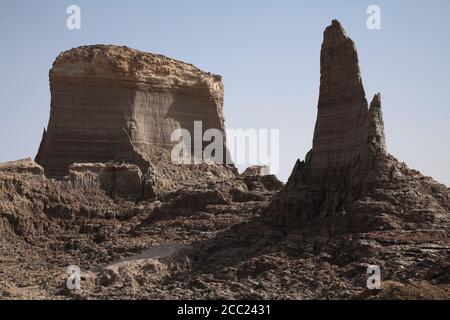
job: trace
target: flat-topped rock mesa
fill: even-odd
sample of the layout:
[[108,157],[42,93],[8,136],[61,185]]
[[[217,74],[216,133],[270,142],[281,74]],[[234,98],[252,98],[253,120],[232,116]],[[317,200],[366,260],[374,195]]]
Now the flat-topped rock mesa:
[[[193,137],[194,121],[202,121],[202,131],[212,128],[220,130],[225,135],[223,112],[223,85],[220,76],[204,72],[194,66],[160,55],[143,52],[125,47],[106,45],[81,46],[64,52],[57,57],[50,72],[51,110],[49,122],[36,157],[36,162],[43,166],[48,177],[60,178],[68,174],[68,167],[74,163],[103,163],[117,159],[118,149],[125,149],[121,145],[130,141],[133,146],[125,148],[130,151],[134,148],[153,149],[170,151],[176,142],[171,141],[172,132],[178,128],[188,129]],[[121,158],[134,158],[134,154],[125,155],[122,151]]]
[[326,28],[321,51],[321,75],[317,117],[312,148],[303,161],[298,160],[285,187],[273,200],[264,217],[266,221],[287,227],[305,227],[309,233],[327,235],[339,232],[359,232],[403,228],[426,228],[450,226],[450,196],[449,189],[417,171],[411,169],[387,153],[380,94],[376,94],[369,107],[362,83],[356,49],[354,44],[337,20],[333,20],[331,25]]

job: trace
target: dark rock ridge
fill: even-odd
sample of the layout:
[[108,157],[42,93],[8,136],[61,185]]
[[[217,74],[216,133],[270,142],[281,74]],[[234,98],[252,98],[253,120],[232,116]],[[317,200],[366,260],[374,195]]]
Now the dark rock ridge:
[[317,117],[312,148],[303,161],[298,160],[285,187],[273,200],[264,217],[266,221],[288,227],[304,227],[308,233],[328,235],[341,232],[360,232],[383,229],[448,227],[450,219],[450,195],[447,187],[409,168],[387,153],[380,94],[375,95],[369,107],[366,98],[361,78],[357,54],[354,43],[347,35],[338,21],[333,20],[331,25],[326,28],[321,51],[321,78]]
[[[128,148],[129,154],[120,154],[121,158],[135,159],[140,157],[135,151],[144,149],[156,153],[164,152],[168,154],[176,142],[171,141],[172,132],[178,128],[188,129],[194,136],[194,121],[202,121],[202,131],[209,129],[221,130],[225,138],[223,111],[223,85],[220,76],[205,72],[191,65],[160,55],[148,53],[125,47],[106,45],[81,46],[64,52],[57,57],[50,72],[51,110],[48,128],[44,132],[42,141],[35,161],[45,168],[45,173],[47,177],[61,178],[68,174],[68,167],[74,163],[104,163],[117,160],[121,144],[130,142],[132,146]],[[144,176],[148,168],[142,168]]]

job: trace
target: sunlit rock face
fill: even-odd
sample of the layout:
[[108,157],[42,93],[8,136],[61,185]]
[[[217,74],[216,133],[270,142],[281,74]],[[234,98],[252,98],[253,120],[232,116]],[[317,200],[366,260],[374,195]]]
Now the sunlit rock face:
[[62,53],[57,57],[50,72],[51,102],[51,112],[48,127],[43,136],[36,161],[44,167],[47,176],[60,178],[67,174],[69,165],[73,163],[100,163],[115,160],[124,131],[134,145],[170,151],[175,143],[170,138],[176,128],[185,128],[194,136],[194,121],[202,121],[202,133],[211,128],[218,129],[225,135],[223,113],[223,85],[220,76],[204,72],[193,66],[173,59],[124,47],[104,45],[78,47]]

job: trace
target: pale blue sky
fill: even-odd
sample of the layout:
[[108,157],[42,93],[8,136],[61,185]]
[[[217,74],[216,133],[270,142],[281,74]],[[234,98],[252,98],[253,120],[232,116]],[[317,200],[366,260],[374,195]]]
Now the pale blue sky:
[[[316,114],[319,84],[319,56],[323,30],[336,17],[357,45],[363,80],[369,101],[378,90],[382,93],[382,97],[389,151],[402,161],[450,186],[450,0],[414,1],[337,0],[333,1],[193,0],[128,1],[94,0],[50,1],[0,0],[0,104],[0,162],[36,155],[42,132],[48,121],[50,102],[48,71],[59,52],[79,45],[99,43],[125,45],[146,51],[163,54],[193,64],[203,69],[223,76],[225,87],[225,115],[227,128],[280,128],[281,167],[278,174],[283,180],[288,177],[297,158],[302,158],[311,147]],[[66,27],[66,8],[71,4],[80,5],[82,12],[82,30],[69,31]],[[371,31],[366,28],[366,8],[374,3],[381,7],[382,30]]]

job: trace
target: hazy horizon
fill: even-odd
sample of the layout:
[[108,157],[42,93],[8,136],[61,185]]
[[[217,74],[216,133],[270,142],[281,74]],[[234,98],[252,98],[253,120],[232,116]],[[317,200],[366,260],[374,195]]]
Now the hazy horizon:
[[[216,3],[204,0],[188,3],[180,1],[137,1],[130,3],[115,1],[61,1],[57,3],[47,0],[37,3],[21,0],[12,2],[0,0],[0,35],[3,40],[0,85],[2,104],[0,111],[0,162],[35,156],[41,139],[43,128],[47,126],[50,109],[50,94],[48,71],[57,55],[61,52],[80,45],[101,43],[124,45],[144,51],[162,54],[194,65],[205,71],[222,75],[225,87],[225,124],[227,129],[248,128],[280,129],[280,169],[277,175],[286,181],[298,157],[302,160],[311,147],[317,109],[320,71],[320,48],[323,30],[334,19],[338,19],[357,46],[363,83],[369,103],[375,93],[381,92],[388,151],[409,166],[450,186],[450,108],[450,22],[447,16],[450,12],[450,1],[438,0],[431,4],[424,1],[353,1],[337,0],[317,4],[299,1],[231,1]],[[76,3],[81,9],[81,30],[67,30],[66,25],[66,7]],[[377,4],[381,9],[381,30],[369,30],[366,25],[368,5]]]

